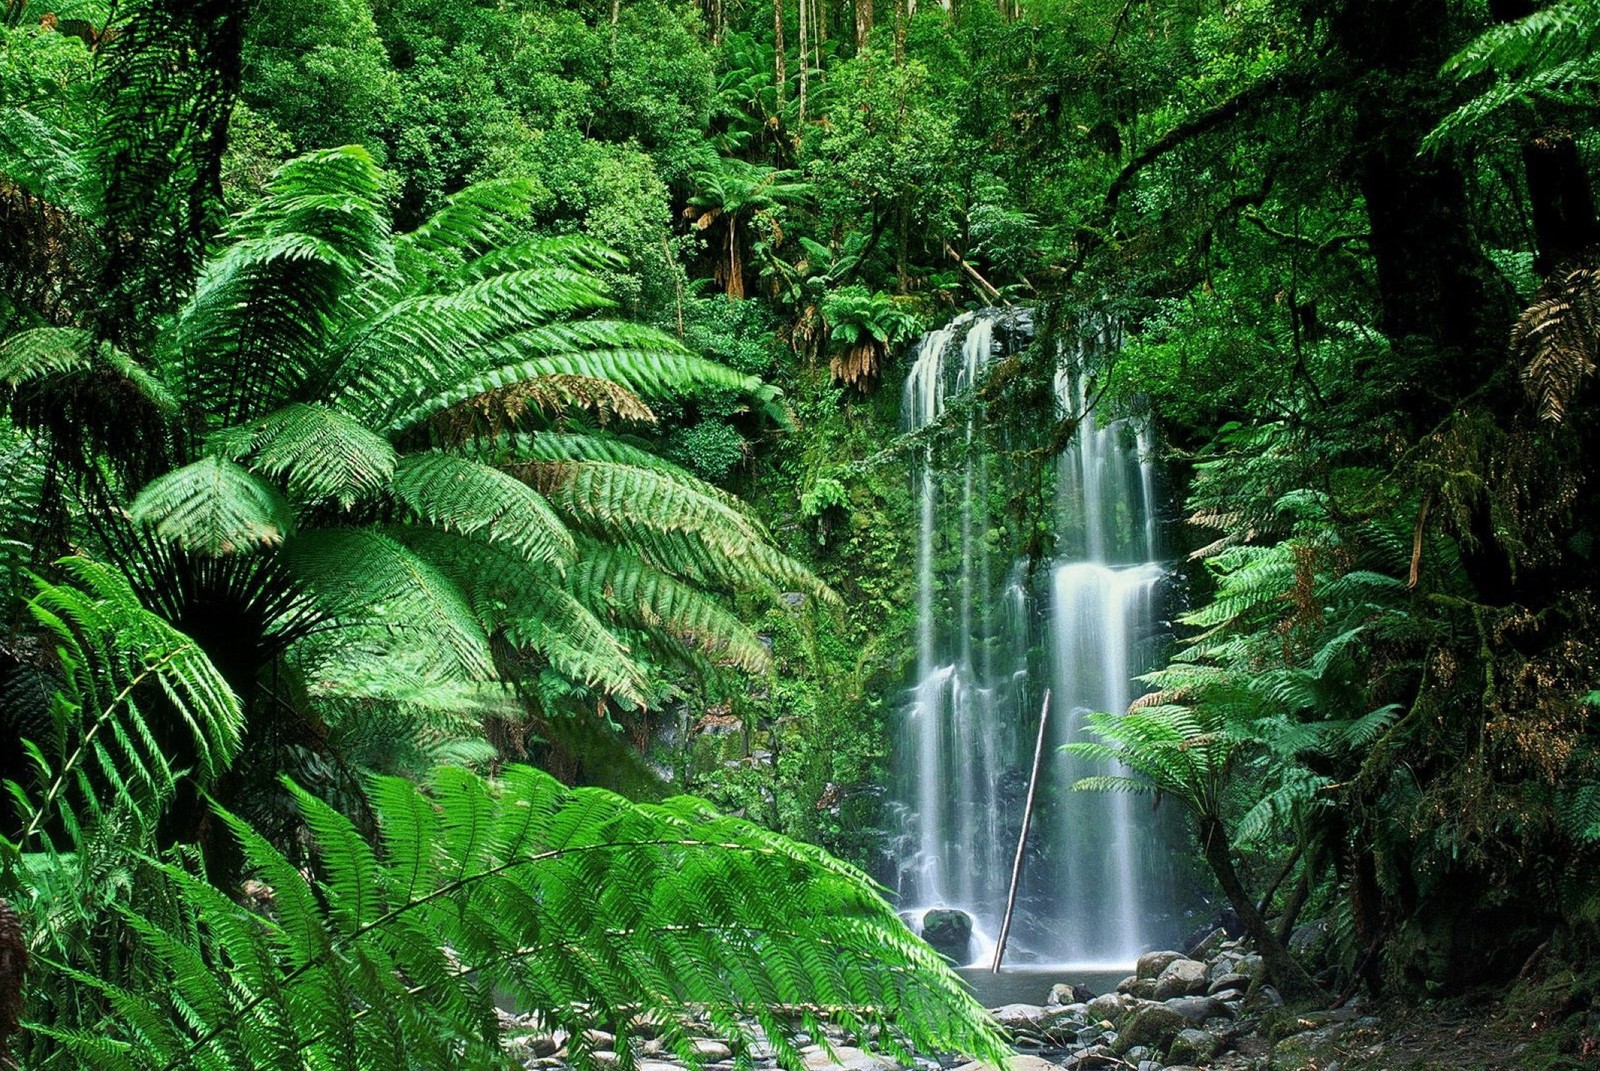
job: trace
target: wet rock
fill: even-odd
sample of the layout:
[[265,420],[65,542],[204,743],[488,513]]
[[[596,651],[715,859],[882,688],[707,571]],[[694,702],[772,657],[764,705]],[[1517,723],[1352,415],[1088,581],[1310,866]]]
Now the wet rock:
[[[1059,1071],[1058,1066],[1040,1057],[1020,1053],[1009,1061],[1010,1071]],[[973,1061],[960,1066],[954,1071],[999,1071],[995,1065],[979,1061]]]
[[1203,994],[1207,989],[1206,965],[1198,961],[1180,958],[1167,965],[1157,977],[1154,983],[1153,999],[1163,1001],[1176,997]]
[[1030,1028],[1034,1027],[1044,1019],[1048,1013],[1045,1007],[1037,1005],[1014,1003],[991,1009],[990,1014],[1003,1026],[1009,1029]]
[[1260,976],[1265,968],[1262,958],[1256,954],[1249,954],[1239,959],[1234,966],[1234,970],[1249,977],[1253,980]]
[[803,1051],[803,1062],[808,1071],[898,1071],[897,1065],[890,1061],[850,1046],[835,1046],[832,1056],[819,1046]]
[[1235,968],[1238,958],[1230,955],[1222,955],[1210,961],[1208,972],[1208,978],[1212,981],[1230,974],[1237,973]]
[[1172,963],[1187,958],[1180,952],[1169,950],[1148,952],[1140,956],[1136,962],[1135,977],[1142,979],[1155,979]]
[[1283,1006],[1284,1001],[1281,995],[1275,988],[1269,985],[1263,985],[1245,999],[1240,1008],[1241,1013],[1253,1013]]
[[971,962],[972,956],[971,942],[973,930],[973,919],[968,913],[957,909],[937,908],[925,912],[922,921],[921,936],[928,945],[958,966]]
[[1066,1005],[1081,1003],[1086,1003],[1094,998],[1095,994],[1082,985],[1066,983],[1058,983],[1052,987],[1046,1002],[1047,1006]]
[[1188,957],[1196,960],[1205,961],[1218,952],[1228,936],[1223,928],[1219,927],[1212,930],[1199,940],[1186,945]]
[[1303,923],[1294,929],[1289,938],[1288,945],[1290,951],[1301,957],[1313,958],[1319,955],[1327,943],[1329,935],[1328,923],[1324,920]]
[[1118,1057],[1111,1046],[1102,1044],[1093,1046],[1071,1055],[1060,1066],[1067,1071],[1096,1071],[1101,1068],[1120,1067],[1124,1063]]
[[1123,993],[1115,993],[1099,996],[1087,1004],[1087,1012],[1093,1019],[1115,1022],[1126,1012],[1140,1003],[1137,999]]
[[1180,1015],[1189,1023],[1199,1024],[1216,1017],[1232,1018],[1233,1012],[1227,1004],[1212,997],[1196,996],[1175,998],[1165,1001],[1163,1006]]
[[1218,1046],[1217,1039],[1206,1031],[1194,1028],[1187,1028],[1180,1031],[1171,1042],[1166,1053],[1166,1059],[1169,1064],[1200,1064],[1208,1062],[1214,1056]]
[[1274,1045],[1268,1066],[1273,1071],[1322,1071],[1328,1063],[1327,1057],[1333,1055],[1337,1039],[1346,1027],[1342,1023],[1328,1026],[1321,1029],[1303,1032],[1283,1038]]
[[1247,975],[1234,972],[1222,974],[1212,980],[1205,992],[1209,995],[1217,996],[1227,993],[1243,993],[1247,991],[1252,979]]
[[1134,1011],[1121,1026],[1115,1047],[1119,1055],[1140,1044],[1163,1052],[1178,1032],[1189,1025],[1189,1020],[1165,1004],[1146,1004]]
[[691,1046],[696,1055],[703,1061],[713,1061],[726,1060],[732,1057],[732,1050],[726,1043],[710,1038],[696,1038],[691,1040]]
[[534,1060],[553,1056],[561,1046],[559,1040],[551,1034],[534,1033],[518,1037],[508,1037],[503,1045],[513,1059],[526,1064]]

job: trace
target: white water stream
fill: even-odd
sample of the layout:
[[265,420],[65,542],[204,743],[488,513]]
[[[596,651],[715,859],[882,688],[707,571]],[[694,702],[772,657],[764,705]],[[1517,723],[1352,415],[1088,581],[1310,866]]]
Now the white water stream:
[[[1030,573],[1026,563],[1006,560],[997,529],[1007,521],[989,498],[1003,486],[996,459],[979,448],[982,410],[969,395],[960,410],[948,407],[980,380],[993,361],[1028,344],[1032,326],[1020,309],[969,313],[920,340],[905,388],[904,409],[909,430],[927,427],[949,414],[957,421],[941,440],[942,459],[925,446],[914,478],[918,504],[916,680],[902,713],[896,758],[903,823],[893,851],[902,903],[914,921],[929,907],[957,907],[974,917],[973,961],[986,961],[1003,911],[1043,688],[1053,689],[1053,728],[1008,959],[1079,963],[1131,963],[1151,938],[1149,919],[1161,906],[1161,845],[1142,797],[1070,791],[1080,777],[1119,771],[1060,754],[1059,744],[1078,738],[1089,711],[1123,711],[1139,692],[1135,680],[1153,658],[1158,590],[1164,571],[1158,560],[1154,483],[1147,432],[1128,422],[1099,423],[1087,414],[1057,464],[1057,555]],[[1094,360],[1116,341],[1107,333],[1080,348],[1057,377],[1058,405],[1068,414],[1083,414]]]

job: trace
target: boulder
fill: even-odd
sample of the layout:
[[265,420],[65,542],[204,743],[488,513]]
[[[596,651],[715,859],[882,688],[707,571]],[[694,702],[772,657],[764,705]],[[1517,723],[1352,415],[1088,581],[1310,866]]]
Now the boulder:
[[1205,964],[1195,960],[1180,958],[1169,963],[1156,978],[1154,984],[1153,999],[1163,1001],[1176,997],[1204,994],[1207,987],[1206,968]]
[[1038,1005],[1015,1003],[991,1009],[990,1014],[1003,1026],[1009,1029],[1035,1027],[1047,1014],[1047,1009]]
[[1147,952],[1139,957],[1136,963],[1135,977],[1141,979],[1156,979],[1171,963],[1187,958],[1180,952],[1169,950]]
[[1087,1013],[1093,1020],[1116,1022],[1129,1010],[1138,1005],[1139,1001],[1125,994],[1115,993],[1100,996],[1087,1003]]
[[1079,1003],[1086,1003],[1094,998],[1095,994],[1082,985],[1066,983],[1058,983],[1052,987],[1046,1002],[1047,1006],[1061,1006]]
[[1166,1061],[1170,1064],[1202,1064],[1210,1061],[1218,1047],[1217,1039],[1206,1031],[1194,1028],[1187,1028],[1179,1031],[1169,1046],[1166,1053]]
[[1238,973],[1245,974],[1253,980],[1260,976],[1264,969],[1264,962],[1260,956],[1252,953],[1238,960],[1233,969]]
[[808,1071],[898,1071],[897,1065],[890,1061],[857,1048],[839,1045],[835,1046],[831,1056],[826,1049],[819,1046],[803,1050],[803,1062]]
[[972,961],[972,947],[973,919],[968,913],[956,909],[936,908],[929,910],[923,915],[921,933],[923,940],[931,947],[956,965],[964,965]]
[[1247,975],[1239,973],[1225,973],[1215,978],[1206,989],[1207,994],[1216,996],[1228,993],[1236,993],[1241,994],[1247,991],[1252,979]]
[[1121,1026],[1114,1049],[1119,1055],[1136,1046],[1142,1045],[1163,1052],[1179,1032],[1190,1025],[1190,1019],[1164,1004],[1145,1004],[1132,1013]]
[[[1009,1063],[1010,1071],[1059,1071],[1058,1066],[1040,1057],[1024,1054],[1019,1054],[1012,1057]],[[1000,1071],[994,1064],[978,1061],[973,1061],[959,1066],[954,1071]]]
[[708,1038],[696,1038],[691,1040],[691,1047],[701,1061],[715,1061],[731,1059],[733,1054],[731,1048],[724,1042]]
[[1180,1015],[1189,1023],[1203,1023],[1209,1019],[1219,1017],[1233,1018],[1233,1013],[1227,1004],[1215,998],[1206,996],[1193,996],[1168,999],[1163,1006]]

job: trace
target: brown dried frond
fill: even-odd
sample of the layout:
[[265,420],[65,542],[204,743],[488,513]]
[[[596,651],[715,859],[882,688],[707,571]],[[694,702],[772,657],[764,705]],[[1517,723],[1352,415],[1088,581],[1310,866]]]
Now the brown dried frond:
[[504,466],[504,470],[546,496],[555,493],[568,482],[576,471],[576,466],[569,462],[533,461]]
[[830,368],[834,381],[865,391],[876,378],[878,371],[878,348],[875,343],[868,341],[855,344],[843,353],[832,358]]
[[449,442],[492,437],[511,430],[531,411],[557,417],[573,408],[595,411],[602,426],[611,418],[640,423],[655,423],[656,415],[638,395],[611,380],[572,374],[553,374],[477,394],[443,410],[433,418],[434,428]]
[[1592,261],[1569,265],[1556,272],[1537,292],[1535,302],[1521,314],[1511,334],[1512,353],[1523,363],[1522,380],[1542,419],[1560,423],[1565,409],[1585,379],[1594,373],[1600,354],[1600,266]]

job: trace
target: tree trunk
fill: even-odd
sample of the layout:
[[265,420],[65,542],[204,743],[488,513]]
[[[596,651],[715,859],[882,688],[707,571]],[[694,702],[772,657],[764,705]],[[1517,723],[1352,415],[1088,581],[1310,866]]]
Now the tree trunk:
[[1201,846],[1206,860],[1262,959],[1268,979],[1286,999],[1295,1000],[1316,996],[1320,991],[1292,958],[1284,945],[1271,930],[1239,878],[1232,862],[1231,847],[1221,821],[1215,818],[1202,818],[1200,824]]
[[856,45],[858,53],[865,49],[873,26],[873,0],[853,0],[855,17]]
[[1537,249],[1534,267],[1541,276],[1548,276],[1561,266],[1600,243],[1600,226],[1587,176],[1570,130],[1552,129],[1531,139],[1523,146],[1523,157],[1529,192]]
[[799,68],[798,103],[796,130],[797,136],[802,136],[806,115],[808,76],[810,61],[807,53],[808,41],[808,13],[811,0],[798,0],[798,43],[797,56]]
[[781,114],[785,103],[787,78],[786,61],[786,48],[784,32],[784,7],[783,0],[774,0],[774,17],[775,39],[774,49],[776,101],[776,111]]

